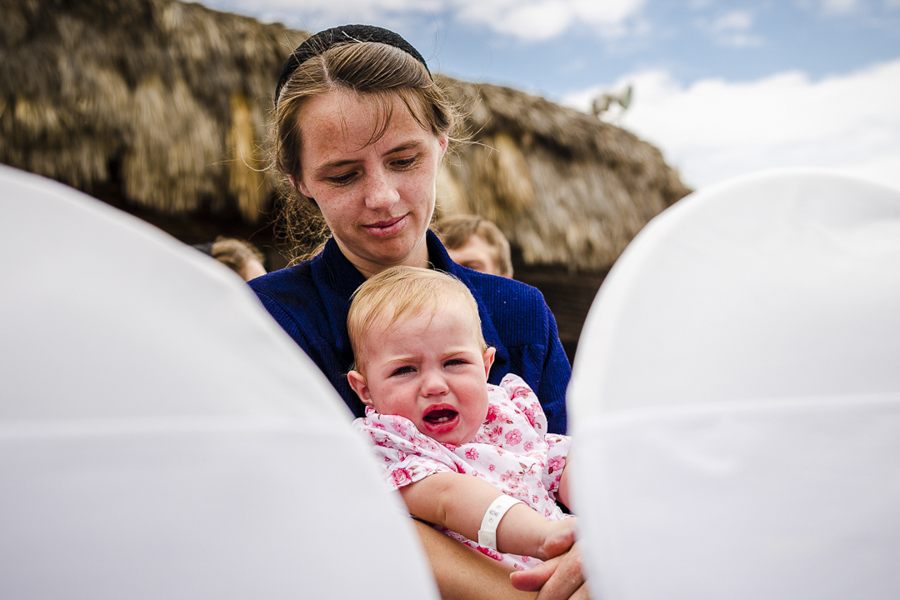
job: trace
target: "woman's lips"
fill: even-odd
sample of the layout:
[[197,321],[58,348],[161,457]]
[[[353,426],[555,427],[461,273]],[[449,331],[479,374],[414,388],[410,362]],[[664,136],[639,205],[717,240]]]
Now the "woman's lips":
[[407,220],[407,214],[402,216],[389,219],[362,226],[367,232],[376,237],[388,237],[399,233],[404,227]]

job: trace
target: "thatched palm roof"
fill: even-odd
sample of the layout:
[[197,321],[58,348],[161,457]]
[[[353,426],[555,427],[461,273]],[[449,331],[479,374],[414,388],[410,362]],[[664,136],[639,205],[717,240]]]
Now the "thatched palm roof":
[[608,268],[648,220],[689,192],[673,169],[666,165],[659,151],[630,133],[587,114],[512,89],[493,85],[450,82],[449,88],[461,104],[470,107],[469,129],[477,132],[478,144],[467,145],[461,152],[462,160],[450,161],[443,181],[447,211],[477,213],[496,222],[529,264],[552,263],[583,269],[600,270]]
[[261,147],[266,137],[266,119],[275,83],[286,55],[306,36],[278,25],[264,25],[255,20],[170,0],[0,0],[3,18],[0,22],[0,161],[60,180],[89,192],[93,186],[120,176],[125,196],[131,203],[165,212],[191,212],[206,202],[214,212],[232,204],[249,220],[256,220],[269,197],[274,182],[260,170],[266,165]]
[[[174,0],[0,0],[0,161],[51,177],[87,191],[116,180],[129,204],[169,213],[237,211],[251,223],[270,209],[276,182],[266,167],[266,122],[274,86],[286,55],[308,34]],[[468,110],[468,124],[475,143],[462,146],[439,180],[439,213],[476,212],[497,222],[528,264],[551,263],[596,270],[608,268],[635,233],[654,215],[688,192],[655,148],[596,118],[511,89],[440,79]]]

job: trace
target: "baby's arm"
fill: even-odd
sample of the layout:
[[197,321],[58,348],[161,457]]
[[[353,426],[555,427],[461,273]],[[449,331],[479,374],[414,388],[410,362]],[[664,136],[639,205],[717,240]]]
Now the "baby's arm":
[[[477,540],[484,514],[501,493],[491,484],[476,477],[455,473],[441,472],[432,475],[399,489],[410,513],[420,519],[445,527],[473,540]],[[501,520],[496,533],[497,551],[535,557],[545,560],[567,551],[574,541],[575,518],[552,522],[525,504],[519,503],[511,507]]]
[[567,460],[561,476],[556,496],[561,503],[571,510],[571,505],[569,502],[570,496],[569,498],[568,481],[569,466],[572,460],[568,459]]

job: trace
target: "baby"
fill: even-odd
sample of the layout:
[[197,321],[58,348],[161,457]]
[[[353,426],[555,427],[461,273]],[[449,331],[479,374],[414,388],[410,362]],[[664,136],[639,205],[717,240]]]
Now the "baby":
[[466,286],[448,274],[417,268],[396,266],[370,278],[355,293],[348,316],[348,331],[356,362],[347,379],[366,406],[366,417],[355,420],[354,426],[369,438],[384,467],[388,481],[399,490],[411,514],[492,557],[521,570],[568,551],[575,539],[575,522],[556,505],[556,498],[568,506],[566,463],[569,439],[565,436],[546,433],[547,420],[535,394],[517,375],[507,375],[497,387],[486,383],[496,350],[485,345],[476,302]]

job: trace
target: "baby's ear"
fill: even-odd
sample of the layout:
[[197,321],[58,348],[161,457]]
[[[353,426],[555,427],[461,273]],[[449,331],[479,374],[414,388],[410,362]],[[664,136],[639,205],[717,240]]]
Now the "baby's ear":
[[374,407],[365,378],[362,374],[354,370],[352,370],[347,373],[348,382],[351,387],[357,394],[364,404],[370,407]]
[[483,356],[485,371],[485,375],[487,379],[489,376],[490,370],[494,360],[496,352],[496,349],[493,347],[488,347],[484,352]]

